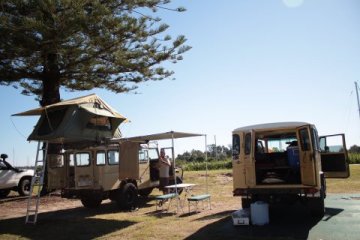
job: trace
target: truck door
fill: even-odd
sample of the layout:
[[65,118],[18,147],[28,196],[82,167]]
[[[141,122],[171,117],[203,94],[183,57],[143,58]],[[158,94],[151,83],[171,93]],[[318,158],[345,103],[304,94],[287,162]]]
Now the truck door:
[[48,188],[53,190],[57,189],[61,189],[65,187],[66,183],[66,171],[64,161],[64,155],[62,154],[48,154],[47,158],[48,164],[47,163],[48,177]]
[[238,133],[233,133],[233,145],[232,143],[233,147],[232,153],[233,157],[232,165],[233,171],[233,183],[234,189],[239,188],[244,188],[246,187],[245,176],[246,176],[245,171],[244,154],[244,150],[241,146],[243,145],[244,139],[244,134],[241,132],[236,132]]
[[310,130],[309,127],[302,127],[298,129],[298,138],[300,143],[299,150],[300,162],[301,178],[302,184],[306,185],[315,186],[316,186],[317,182],[316,165],[316,161],[314,151],[312,147],[311,140]]
[[256,185],[255,164],[254,149],[255,151],[255,133],[256,132],[252,131],[251,132],[245,133],[244,150],[244,156],[245,176],[245,180],[246,184],[248,187],[252,187]]
[[94,181],[94,177],[92,155],[90,151],[85,151],[81,152],[76,152],[75,155],[75,186],[77,189],[80,188],[89,188],[93,187]]
[[345,134],[337,134],[335,135],[322,136],[318,139],[320,140],[321,160],[322,171],[325,173],[325,177],[330,178],[348,178],[350,174],[349,169],[349,164],[347,151],[345,139]]

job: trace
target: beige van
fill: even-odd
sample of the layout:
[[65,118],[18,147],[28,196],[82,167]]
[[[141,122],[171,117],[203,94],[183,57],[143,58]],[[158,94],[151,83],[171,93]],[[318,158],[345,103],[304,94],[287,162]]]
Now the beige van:
[[276,123],[261,124],[243,127],[236,129],[232,132],[233,140],[233,196],[242,196],[242,204],[244,208],[249,207],[250,203],[260,200],[265,201],[271,204],[289,202],[294,202],[298,200],[307,204],[313,214],[321,217],[325,212],[324,199],[326,196],[326,178],[345,178],[349,177],[349,173],[348,158],[344,134],[331,135],[318,137],[317,131],[314,125],[304,122],[281,122]]
[[[90,208],[94,208],[99,206],[103,200],[109,198],[117,202],[120,207],[127,209],[135,207],[139,195],[144,197],[149,195],[153,189],[159,187],[159,171],[157,166],[159,159],[159,148],[139,142],[127,141],[121,140],[116,143],[108,144],[92,147],[67,149],[62,155],[48,156],[48,185],[49,189],[61,189],[62,198],[79,198],[84,206]],[[181,184],[183,173],[179,171],[179,176],[176,176],[176,182]],[[170,174],[170,184],[174,184],[173,170],[171,167]]]

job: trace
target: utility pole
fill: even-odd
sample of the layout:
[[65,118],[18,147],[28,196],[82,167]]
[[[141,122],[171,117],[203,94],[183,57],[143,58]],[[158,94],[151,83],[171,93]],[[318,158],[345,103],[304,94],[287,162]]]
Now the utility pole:
[[360,117],[360,102],[359,98],[358,87],[357,82],[355,82],[355,86],[357,98],[358,107],[359,115],[359,119]]

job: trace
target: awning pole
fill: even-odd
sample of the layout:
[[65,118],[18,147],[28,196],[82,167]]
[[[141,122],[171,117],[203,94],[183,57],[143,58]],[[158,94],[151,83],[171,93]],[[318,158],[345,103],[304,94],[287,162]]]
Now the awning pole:
[[205,135],[205,154],[206,170],[206,177],[205,175],[206,179],[206,192],[208,195],[208,169],[207,162],[208,164],[207,159],[207,135]]
[[176,178],[176,164],[175,160],[174,145],[174,133],[172,130],[171,134],[172,132],[172,151],[173,167],[174,180],[175,186],[175,191],[176,195],[178,194],[177,187],[176,188],[177,183]]

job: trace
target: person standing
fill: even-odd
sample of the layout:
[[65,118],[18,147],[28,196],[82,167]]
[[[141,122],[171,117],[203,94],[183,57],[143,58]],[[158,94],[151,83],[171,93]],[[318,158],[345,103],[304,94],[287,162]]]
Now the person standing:
[[159,168],[160,186],[160,190],[162,190],[164,194],[167,194],[169,190],[164,187],[169,185],[169,173],[171,164],[168,156],[165,156],[165,150],[163,149],[161,149],[160,153],[159,164]]

